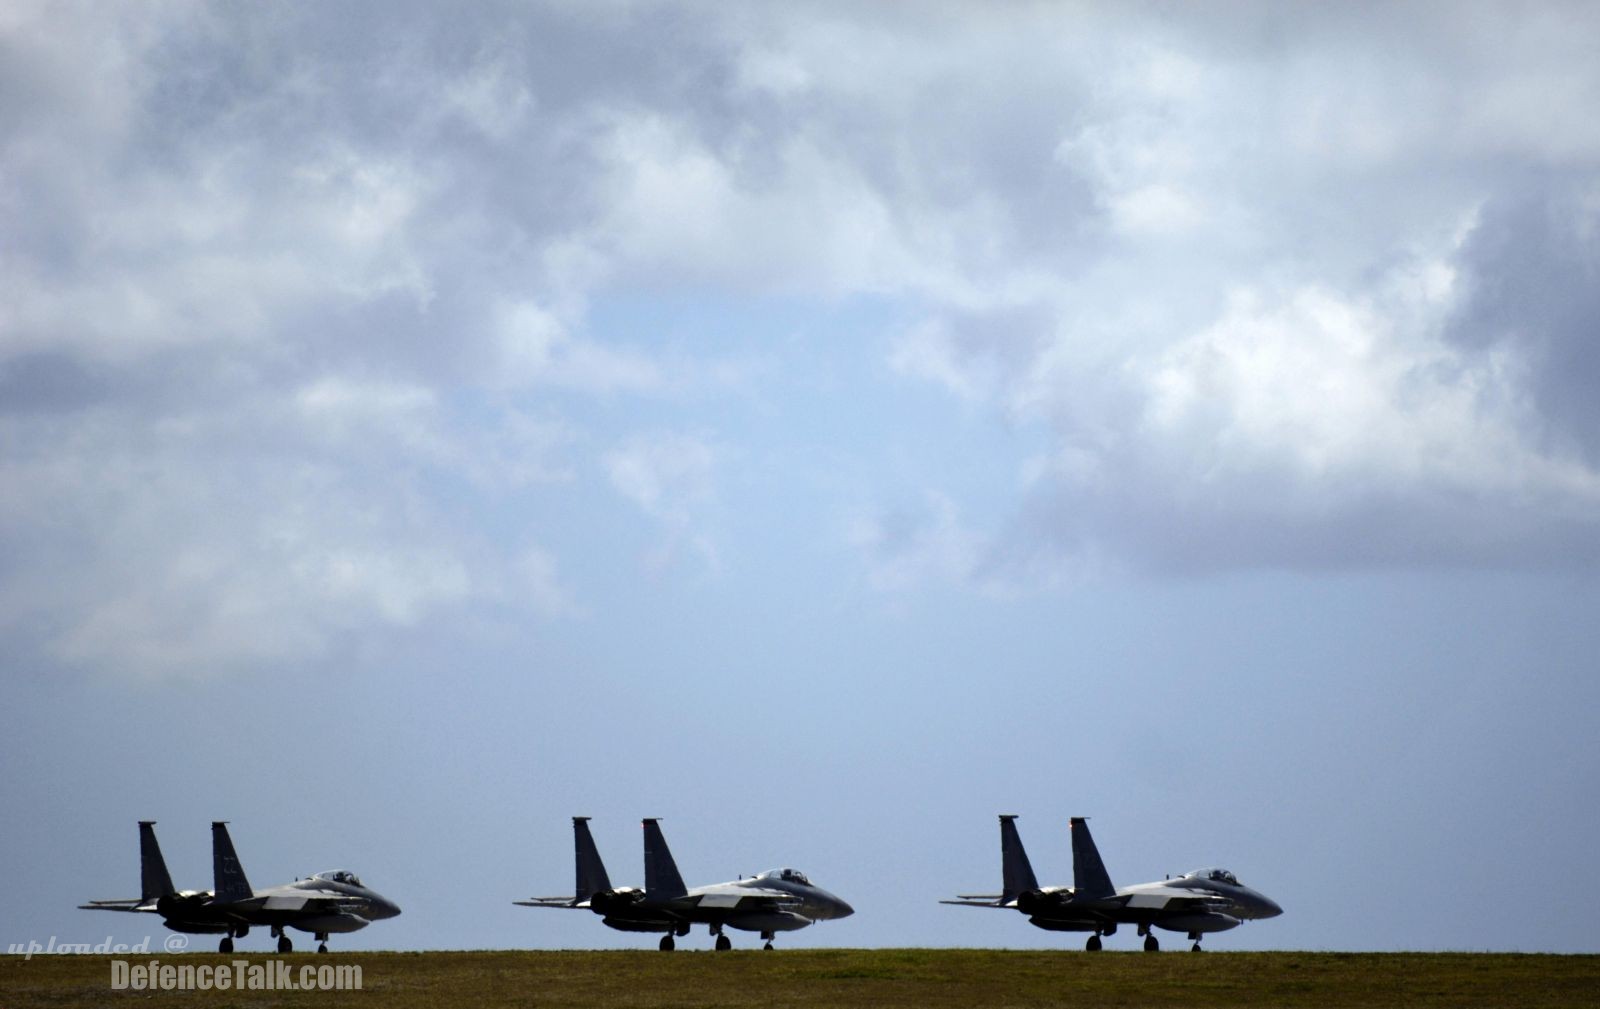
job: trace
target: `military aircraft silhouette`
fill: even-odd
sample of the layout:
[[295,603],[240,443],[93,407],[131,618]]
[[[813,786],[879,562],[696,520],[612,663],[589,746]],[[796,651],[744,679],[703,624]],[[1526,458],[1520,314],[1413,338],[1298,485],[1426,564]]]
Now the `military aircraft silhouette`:
[[338,869],[258,891],[250,886],[223,821],[212,823],[214,883],[213,891],[175,889],[154,833],[154,821],[140,821],[141,897],[136,900],[99,900],[78,906],[82,909],[154,913],[162,915],[164,925],[173,931],[197,934],[223,934],[218,952],[232,953],[234,938],[245,938],[251,925],[268,926],[281,954],[293,949],[286,927],[312,933],[319,943],[318,952],[326,952],[329,933],[357,931],[375,920],[400,915],[400,907],[366,886],[354,873]]
[[1033,925],[1051,931],[1091,931],[1085,947],[1090,952],[1102,949],[1101,937],[1114,934],[1119,924],[1134,924],[1147,952],[1160,950],[1152,927],[1186,933],[1198,953],[1202,934],[1232,929],[1245,920],[1275,917],[1283,912],[1279,904],[1243,884],[1228,869],[1202,869],[1178,877],[1120,888],[1113,887],[1084,817],[1071,818],[1070,827],[1074,866],[1074,886],[1039,886],[1015,825],[1016,815],[1000,815],[1003,891],[1000,895],[963,895],[940,903],[962,906],[1010,908],[1027,915]]
[[658,947],[665,952],[675,948],[674,936],[688,936],[692,924],[705,923],[716,938],[715,948],[720,951],[731,949],[731,941],[724,933],[725,926],[759,933],[770,951],[776,932],[802,929],[817,921],[842,918],[854,913],[849,904],[813,883],[803,873],[790,868],[776,869],[751,877],[689,889],[684,883],[656,819],[643,819],[645,875],[645,888],[612,886],[588,827],[589,816],[573,818],[576,872],[575,891],[572,896],[532,898],[512,903],[528,907],[586,909],[600,915],[605,925],[626,932],[665,932]]

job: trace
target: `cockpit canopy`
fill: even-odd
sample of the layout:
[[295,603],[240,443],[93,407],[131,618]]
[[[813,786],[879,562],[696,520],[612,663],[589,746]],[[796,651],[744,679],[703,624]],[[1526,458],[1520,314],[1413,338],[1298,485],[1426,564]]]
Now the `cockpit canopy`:
[[771,870],[762,874],[760,878],[779,880],[808,886],[812,884],[803,872],[790,868],[784,868]]
[[1231,871],[1220,868],[1207,868],[1193,871],[1187,875],[1191,878],[1213,881],[1235,886],[1240,886],[1239,880]]
[[363,884],[358,875],[346,870],[335,870],[318,873],[313,878],[362,888]]

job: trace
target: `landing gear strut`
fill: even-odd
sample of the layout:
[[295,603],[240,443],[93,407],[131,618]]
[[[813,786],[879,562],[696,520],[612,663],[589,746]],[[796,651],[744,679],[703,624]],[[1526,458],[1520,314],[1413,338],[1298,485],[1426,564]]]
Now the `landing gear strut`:
[[1200,933],[1195,932],[1189,934],[1188,938],[1193,939],[1193,946],[1191,947],[1191,951],[1196,953],[1203,952],[1200,942]]
[[715,950],[720,952],[731,950],[732,946],[729,937],[725,935],[720,924],[715,924],[710,926],[711,931],[715,936]]
[[328,952],[326,941],[328,937],[328,933],[324,932],[315,933],[314,937],[318,942],[317,953],[324,954]]
[[220,941],[218,949],[222,953],[232,953],[234,949],[233,938],[244,938],[248,933],[248,925],[236,925],[230,927],[228,934]]
[[765,942],[763,949],[766,951],[772,951],[774,948],[773,944],[774,934],[773,932],[761,932],[761,937]]

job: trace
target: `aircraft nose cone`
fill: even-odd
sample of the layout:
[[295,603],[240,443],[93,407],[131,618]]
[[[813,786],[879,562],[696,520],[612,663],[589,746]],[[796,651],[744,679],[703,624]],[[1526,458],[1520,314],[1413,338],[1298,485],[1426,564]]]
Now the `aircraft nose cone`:
[[1259,917],[1266,918],[1277,917],[1283,913],[1281,906],[1269,898],[1263,896],[1259,897],[1260,909]]
[[832,917],[836,919],[851,916],[854,912],[853,907],[848,903],[836,897],[833,900],[834,908]]
[[401,914],[401,910],[398,905],[386,899],[380,899],[374,902],[374,909],[378,918],[389,918],[397,916]]

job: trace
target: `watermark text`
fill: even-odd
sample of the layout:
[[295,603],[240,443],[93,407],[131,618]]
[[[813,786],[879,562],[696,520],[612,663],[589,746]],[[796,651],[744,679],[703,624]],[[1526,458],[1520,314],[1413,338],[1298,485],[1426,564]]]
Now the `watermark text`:
[[[60,942],[53,935],[43,944],[37,940],[19,943],[7,943],[7,954],[20,955],[29,960],[35,955],[127,954],[142,955],[151,953],[151,937],[147,936],[137,943],[117,943],[110,935],[101,943],[80,943]],[[168,953],[181,952],[187,948],[188,940],[181,936],[170,936],[162,945]]]
[[141,962],[117,959],[111,961],[110,989],[115,990],[153,991],[207,991],[212,990],[279,991],[360,990],[362,986],[362,967],[358,964],[291,964],[284,960],[253,961],[237,959],[221,964],[195,963],[163,963],[158,959]]

